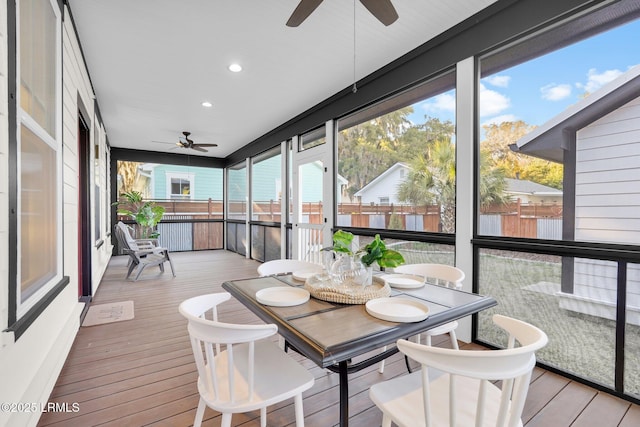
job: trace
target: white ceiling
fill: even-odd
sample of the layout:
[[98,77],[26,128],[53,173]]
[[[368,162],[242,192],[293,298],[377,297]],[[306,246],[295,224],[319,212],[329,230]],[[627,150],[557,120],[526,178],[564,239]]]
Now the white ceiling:
[[[175,143],[183,130],[190,131],[195,142],[220,144],[205,154],[190,149],[188,154],[224,157],[336,93],[352,85],[354,76],[354,3],[347,0],[325,0],[302,25],[293,29],[284,25],[300,0],[190,0],[179,2],[171,0],[68,0],[111,146],[144,150],[186,153],[186,148],[176,148]],[[388,28],[380,23],[357,1],[355,5],[356,35],[355,76],[358,80],[387,64],[491,4],[496,0],[392,0],[400,18]],[[226,69],[231,62],[239,62],[245,68],[238,74]],[[212,109],[200,105],[205,99],[213,103]]]

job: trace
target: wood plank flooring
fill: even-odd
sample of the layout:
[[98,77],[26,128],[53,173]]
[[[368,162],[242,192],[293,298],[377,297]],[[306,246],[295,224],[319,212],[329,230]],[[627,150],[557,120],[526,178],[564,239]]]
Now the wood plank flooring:
[[[92,304],[133,300],[136,317],[132,320],[80,328],[71,351],[50,398],[50,402],[77,404],[80,411],[43,413],[38,426],[192,426],[198,401],[196,385],[196,371],[186,329],[186,322],[177,311],[178,304],[187,298],[201,294],[222,291],[221,284],[227,280],[255,276],[258,263],[227,251],[200,251],[171,254],[178,276],[174,279],[169,272],[161,274],[156,267],[145,271],[138,282],[124,280],[127,258],[113,257]],[[627,427],[640,425],[640,407],[536,367],[522,419],[526,427],[570,426]],[[313,373],[316,384],[304,394],[305,426],[310,427],[325,427],[338,425],[338,377],[294,353],[290,354]],[[380,426],[381,414],[368,398],[368,389],[372,384],[406,373],[404,359],[397,355],[387,361],[384,374],[378,374],[377,365],[350,376],[350,425],[357,427]],[[289,402],[270,407],[267,419],[269,427],[295,426],[293,405]],[[221,308],[222,319],[231,322],[260,323],[258,319],[233,298]],[[233,415],[233,426],[259,426],[259,413]],[[207,408],[203,426],[220,426],[220,415]],[[434,344],[446,346],[449,339],[434,340]],[[462,345],[462,349],[477,347],[473,345]]]

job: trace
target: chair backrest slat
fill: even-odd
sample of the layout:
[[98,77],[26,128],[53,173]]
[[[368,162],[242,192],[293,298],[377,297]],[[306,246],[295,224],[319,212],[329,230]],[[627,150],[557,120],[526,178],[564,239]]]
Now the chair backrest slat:
[[260,276],[266,276],[274,274],[290,273],[298,271],[317,271],[319,274],[322,270],[322,265],[317,263],[302,260],[282,259],[268,261],[258,266],[257,271]]
[[479,385],[478,395],[476,409],[476,427],[483,427],[483,422],[485,415],[485,411],[487,395],[487,380],[480,380]]
[[251,401],[253,399],[254,391],[254,385],[255,379],[254,375],[255,357],[255,344],[253,341],[249,343],[248,373],[249,371],[249,397]]
[[[532,370],[535,365],[535,351],[546,345],[548,339],[545,333],[534,326],[518,320],[499,315],[494,315],[494,323],[504,329],[509,335],[510,348],[499,350],[468,350],[462,351],[421,345],[405,340],[399,340],[397,344],[400,351],[421,364],[423,372],[422,378],[426,426],[431,426],[431,396],[429,379],[427,373],[429,368],[436,368],[448,375],[449,397],[449,425],[456,425],[456,419],[460,415],[456,398],[463,393],[458,378],[467,377],[478,382],[475,413],[476,427],[481,427],[488,413],[488,400],[498,400],[489,397],[489,388],[496,389],[490,381],[502,380],[502,386],[498,408],[491,412],[497,419],[496,427],[512,427],[519,424],[524,406]],[[492,391],[492,396],[497,395]]]
[[126,238],[125,232],[123,230],[121,224],[124,225],[122,222],[119,222],[115,225],[114,230],[119,247],[123,249],[131,250],[131,249]]
[[[431,427],[431,404],[430,387],[422,387],[423,394],[423,398],[424,412],[426,427]],[[427,366],[423,366],[422,373],[422,379],[423,383],[427,382],[428,384],[429,378],[429,371]]]
[[230,402],[235,403],[235,378],[234,371],[235,373],[234,364],[234,358],[233,345],[229,343],[226,348],[227,354],[227,369],[229,394],[229,398]]
[[[204,347],[204,351],[206,356],[206,365],[204,363],[201,356],[201,365],[196,362],[199,370],[205,371],[201,373],[200,377],[205,378],[209,381],[208,385],[208,389],[213,390],[215,395],[219,395],[219,386],[216,374],[217,369],[217,365],[215,359],[216,351],[214,351],[213,346],[209,343],[203,343]],[[198,341],[198,346],[199,354],[202,355],[202,351],[200,348],[200,342]],[[204,366],[209,366],[208,376]]]
[[444,264],[422,263],[416,264],[405,264],[394,268],[394,272],[398,273],[419,275],[424,277],[427,279],[427,283],[432,283],[437,285],[460,289],[465,278],[464,272],[460,269],[456,267]]
[[[180,304],[179,311],[189,322],[188,329],[191,337],[195,360],[200,378],[208,378],[205,384],[207,391],[219,401],[234,403],[239,399],[251,398],[254,393],[254,375],[255,351],[254,342],[273,335],[277,332],[277,327],[271,324],[263,325],[241,325],[219,322],[216,306],[230,298],[230,293],[219,293],[200,296],[189,299]],[[248,388],[236,387],[236,380],[239,380],[236,370],[240,368],[239,363],[247,363],[247,367],[241,366],[242,370],[248,373],[246,380]],[[238,356],[235,350],[235,346],[248,346],[247,360]],[[223,355],[227,365],[221,367],[218,362]],[[210,309],[212,319],[207,319],[205,315]],[[221,389],[222,384],[226,384],[225,388]],[[247,397],[243,394],[248,391]],[[240,391],[243,395],[239,396]]]
[[511,398],[513,391],[514,379],[507,379],[502,382],[502,392],[501,396],[500,409],[497,420],[498,420],[497,425],[504,425],[507,421],[508,412],[509,406],[509,402]]
[[[449,421],[450,425],[455,426],[457,423],[456,419],[457,409],[457,401],[455,397],[456,389],[456,376],[450,373],[449,396]],[[424,380],[423,383],[424,385]]]
[[[193,338],[191,338],[191,343],[195,361],[198,372],[200,378],[212,380],[207,374],[205,367],[208,362],[204,361],[203,350],[202,345],[200,341]],[[208,384],[208,387],[216,386],[213,384]]]

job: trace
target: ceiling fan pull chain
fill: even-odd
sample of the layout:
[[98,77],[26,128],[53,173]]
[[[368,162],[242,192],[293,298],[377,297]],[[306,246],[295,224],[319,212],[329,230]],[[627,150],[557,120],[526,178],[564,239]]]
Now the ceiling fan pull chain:
[[355,93],[357,92],[356,75],[356,0],[353,0],[353,83],[352,92]]

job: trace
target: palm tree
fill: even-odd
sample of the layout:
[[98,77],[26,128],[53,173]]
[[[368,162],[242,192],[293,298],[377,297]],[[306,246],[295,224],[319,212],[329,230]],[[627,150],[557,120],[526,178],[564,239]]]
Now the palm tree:
[[491,153],[489,150],[481,149],[480,152],[480,181],[479,179],[480,206],[484,207],[492,205],[500,205],[509,202],[509,196],[505,193],[506,187],[506,172],[503,168],[496,165],[492,160]]
[[455,233],[455,147],[449,139],[438,139],[428,148],[426,153],[416,156],[411,163],[411,167],[406,180],[399,185],[398,192],[398,198],[404,202],[409,202],[416,206],[435,204],[440,204],[442,231],[448,233]]
[[[411,203],[416,206],[440,204],[442,231],[446,233],[455,233],[455,202],[456,192],[455,145],[447,138],[436,140],[428,149],[426,153],[416,156],[410,164],[411,168],[405,181],[398,186],[398,197],[401,201]],[[483,150],[480,155],[480,198],[482,206],[498,203],[503,203],[508,199],[504,192],[506,184],[504,171],[493,165],[487,151]]]

